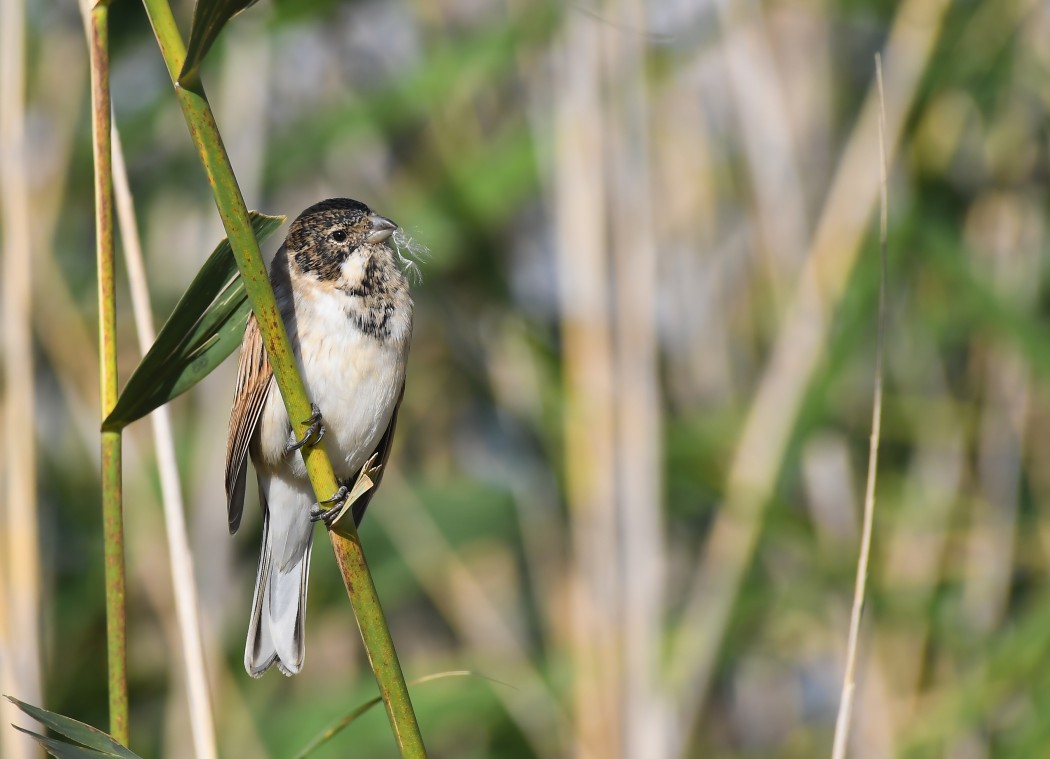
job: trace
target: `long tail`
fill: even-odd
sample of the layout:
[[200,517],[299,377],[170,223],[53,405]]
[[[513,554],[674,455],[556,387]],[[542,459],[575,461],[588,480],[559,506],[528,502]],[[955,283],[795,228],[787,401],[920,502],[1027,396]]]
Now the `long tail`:
[[282,673],[290,676],[298,673],[302,666],[305,652],[304,627],[309,569],[314,525],[309,519],[309,495],[304,506],[302,493],[278,491],[294,490],[277,478],[264,483],[260,477],[260,494],[264,516],[262,548],[245,651],[245,667],[249,675],[258,678],[275,662]]

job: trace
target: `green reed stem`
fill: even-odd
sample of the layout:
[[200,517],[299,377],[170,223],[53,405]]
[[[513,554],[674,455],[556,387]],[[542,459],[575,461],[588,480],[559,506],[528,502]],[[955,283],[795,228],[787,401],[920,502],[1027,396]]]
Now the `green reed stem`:
[[[189,129],[210,184],[268,354],[272,369],[297,435],[304,435],[311,409],[252,229],[244,202],[203,87],[196,73],[181,83],[177,79],[185,58],[185,46],[167,0],[143,0]],[[398,659],[353,521],[343,519],[337,530],[328,531],[372,668],[402,756],[417,759],[427,755]],[[323,443],[303,449],[304,461],[318,501],[327,498],[339,488]]]
[[124,534],[122,508],[122,438],[120,432],[102,432],[102,445],[103,519],[106,602],[108,678],[110,721],[110,735],[121,744],[129,745],[128,703],[126,645],[125,566]]
[[[111,146],[111,108],[109,82],[108,3],[100,2],[91,9],[88,23],[91,81],[96,227],[97,277],[98,281],[101,415],[104,419],[115,406],[117,398],[117,379],[113,209]],[[121,432],[103,432],[101,438],[103,519],[110,734],[119,742],[127,746],[129,739],[126,657],[125,561],[122,503]]]

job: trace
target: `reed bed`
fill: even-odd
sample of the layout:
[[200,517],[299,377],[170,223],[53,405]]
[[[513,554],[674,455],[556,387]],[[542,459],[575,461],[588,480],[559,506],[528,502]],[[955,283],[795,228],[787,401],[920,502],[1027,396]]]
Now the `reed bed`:
[[[351,195],[397,221],[432,253],[415,288],[417,323],[391,471],[359,533],[407,680],[456,669],[479,674],[410,686],[421,730],[434,757],[830,757],[843,681],[861,531],[878,327],[880,152],[875,53],[885,66],[886,320],[878,499],[853,675],[850,758],[1038,756],[1047,742],[1042,672],[1050,646],[1050,530],[1042,500],[1049,497],[1050,335],[1042,313],[1046,241],[1047,8],[1030,0],[877,3],[688,3],[624,0],[579,4],[445,1],[441,3],[257,4],[230,22],[200,70],[248,208],[291,216],[322,197]],[[0,148],[4,325],[4,500],[0,508],[0,675],[3,692],[98,726],[107,726],[91,150],[87,55],[78,15],[61,3],[0,0]],[[178,468],[199,624],[217,755],[293,756],[332,723],[377,695],[332,551],[319,542],[314,553],[305,670],[298,677],[249,680],[239,665],[258,548],[258,519],[228,539],[222,485],[223,446],[234,371],[231,360],[170,406],[172,452]],[[223,232],[144,10],[116,3],[109,18],[114,121],[121,133],[153,318],[163,322]],[[190,757],[204,754],[208,719],[190,714],[205,675],[187,672],[161,502],[174,485],[147,422],[124,431],[130,746],[142,756]],[[396,756],[381,709],[368,711],[310,756]],[[117,266],[115,347],[120,387],[141,356],[123,266]],[[3,756],[33,756],[31,742],[4,728]],[[193,8],[177,3],[174,15],[185,37]],[[23,30],[24,68],[9,43]]]

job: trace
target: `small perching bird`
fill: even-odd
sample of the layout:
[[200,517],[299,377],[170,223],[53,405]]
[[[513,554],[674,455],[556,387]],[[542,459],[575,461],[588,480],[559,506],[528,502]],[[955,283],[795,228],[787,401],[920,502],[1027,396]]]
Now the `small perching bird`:
[[[390,450],[403,389],[414,307],[398,256],[386,243],[398,226],[357,201],[343,198],[323,201],[305,210],[292,224],[270,267],[270,281],[313,408],[310,432],[296,441],[253,314],[249,319],[242,344],[227,447],[226,488],[230,534],[238,529],[243,509],[248,453],[256,469],[263,517],[263,540],[245,652],[245,670],[257,678],[275,663],[286,676],[300,672],[304,657],[304,619],[314,522],[338,517],[350,488],[366,463],[374,483],[351,507],[357,525],[380,481]],[[317,503],[299,449],[323,437],[341,488],[327,511]]]

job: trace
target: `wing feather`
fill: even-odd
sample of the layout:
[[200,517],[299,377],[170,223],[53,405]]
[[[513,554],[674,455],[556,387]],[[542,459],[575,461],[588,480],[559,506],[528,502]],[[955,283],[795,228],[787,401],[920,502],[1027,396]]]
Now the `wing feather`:
[[229,528],[231,534],[236,532],[240,524],[243,508],[249,443],[261,417],[271,385],[272,369],[265,351],[256,319],[253,313],[249,318],[241,347],[234,401],[228,433],[225,475]]

